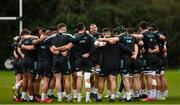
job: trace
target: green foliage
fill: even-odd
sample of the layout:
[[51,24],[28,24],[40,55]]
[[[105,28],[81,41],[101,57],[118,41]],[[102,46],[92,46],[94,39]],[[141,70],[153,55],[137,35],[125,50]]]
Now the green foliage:
[[[168,39],[170,47],[169,48],[169,62],[170,66],[178,66],[180,61],[180,43],[179,39],[180,39],[179,35],[180,31],[179,32],[180,22],[180,0],[23,0],[23,20],[25,28],[33,29],[34,27],[39,26],[47,27],[51,25],[56,25],[61,22],[68,24],[69,33],[73,33],[75,27],[78,22],[84,22],[88,25],[91,23],[96,23],[100,30],[104,27],[108,27],[113,28],[121,24],[127,27],[131,26],[137,28],[139,21],[145,20],[151,23],[155,23],[159,26],[160,30],[168,33]],[[10,53],[10,49],[6,47],[11,45],[10,41],[18,32],[18,22],[14,22],[0,21],[0,37],[1,35],[0,42],[1,46],[0,47],[0,56],[1,54],[0,61],[2,62]],[[18,0],[0,0],[0,16],[18,16]]]

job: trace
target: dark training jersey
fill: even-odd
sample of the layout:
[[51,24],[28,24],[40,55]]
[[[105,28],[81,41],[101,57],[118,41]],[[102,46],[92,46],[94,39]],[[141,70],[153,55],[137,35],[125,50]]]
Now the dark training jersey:
[[144,44],[145,54],[148,54],[148,50],[149,48],[154,49],[157,44],[158,46],[157,39],[157,35],[154,33],[150,32],[147,32],[143,33],[144,38],[143,39]]
[[[123,46],[126,46],[124,48],[127,47],[126,50],[121,48],[122,51],[122,57],[123,55],[129,55],[130,53],[129,53],[130,51],[134,51],[134,45],[137,44],[138,42],[135,37],[132,36],[128,34],[123,34],[123,35],[119,36],[119,42],[123,44]],[[129,50],[129,51],[128,50]],[[128,52],[127,51],[128,51]]]
[[83,54],[89,53],[91,55],[93,51],[94,47],[94,40],[93,36],[90,35],[86,33],[78,33],[77,35],[76,33],[74,40],[73,39],[73,44],[75,44],[77,58],[81,58]]
[[101,67],[108,69],[118,69],[120,67],[119,64],[120,60],[119,62],[120,58],[119,60],[119,44],[108,44],[105,46],[100,48],[101,52],[100,55],[101,53],[100,58],[100,63]]
[[[95,47],[94,48],[92,53],[92,57],[91,58],[93,62],[98,63],[100,62],[97,62],[99,58],[100,60],[100,49]],[[92,35],[94,39],[94,40],[98,40],[96,39],[101,38],[101,33],[94,33],[96,34]]]
[[50,48],[50,44],[45,41],[42,42],[37,45],[38,51],[38,61],[41,62],[51,62],[52,60],[52,54],[49,49]]
[[156,35],[157,44],[159,45],[159,49],[160,51],[158,55],[159,57],[163,57],[163,50],[164,46],[167,46],[167,44],[166,40],[163,40],[159,39],[160,35],[164,35],[162,33],[157,31],[157,32],[152,33],[155,35]]
[[[26,51],[28,50],[24,51],[24,53],[25,57],[23,58],[26,58],[36,60],[37,56],[37,51],[35,50]],[[24,39],[22,43],[23,44],[26,46],[30,45],[34,45],[32,43],[33,40],[36,40],[36,38],[27,38],[29,39]]]
[[[71,34],[65,33],[57,33],[59,34],[55,34],[49,37],[49,39],[45,40],[51,45],[55,45],[53,46],[59,47],[69,44],[71,42],[73,42],[73,36]],[[55,62],[61,60],[67,59],[67,57],[65,57],[60,54],[58,55],[53,55],[53,61]]]

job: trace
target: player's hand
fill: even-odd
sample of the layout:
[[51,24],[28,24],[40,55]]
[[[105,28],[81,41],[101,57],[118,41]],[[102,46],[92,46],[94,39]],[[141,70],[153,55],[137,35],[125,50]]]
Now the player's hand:
[[151,55],[152,52],[152,49],[150,48],[149,47],[148,51]]
[[54,45],[50,47],[50,50],[56,51],[57,47],[56,49],[56,45],[55,47]]
[[136,55],[132,55],[131,58],[132,60],[136,60],[137,56]]
[[101,38],[97,39],[98,41],[102,42],[106,39],[104,38]]
[[163,52],[167,52],[167,47],[164,47],[163,50]]
[[116,41],[114,40],[110,40],[109,43],[112,44],[116,44]]
[[44,39],[48,37],[44,35],[44,34],[40,36],[41,37],[39,38],[44,40]]
[[83,54],[82,57],[84,58],[88,58],[89,57],[89,53],[85,53],[87,54]]
[[58,55],[59,53],[59,51],[56,51],[56,47],[55,46],[51,46],[50,49],[50,50],[54,55]]
[[65,57],[68,55],[68,51],[63,51],[65,52],[61,52],[61,55]]
[[21,54],[21,57],[24,58],[26,56],[23,54]]
[[163,55],[163,57],[167,57],[167,52],[164,52]]

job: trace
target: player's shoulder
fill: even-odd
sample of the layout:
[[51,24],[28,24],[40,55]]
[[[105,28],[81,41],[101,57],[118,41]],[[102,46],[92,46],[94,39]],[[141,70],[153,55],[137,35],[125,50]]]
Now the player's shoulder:
[[55,33],[49,36],[44,40],[47,40],[53,38],[57,36],[57,33]]
[[68,33],[63,33],[63,35],[73,38],[75,38],[72,34]]

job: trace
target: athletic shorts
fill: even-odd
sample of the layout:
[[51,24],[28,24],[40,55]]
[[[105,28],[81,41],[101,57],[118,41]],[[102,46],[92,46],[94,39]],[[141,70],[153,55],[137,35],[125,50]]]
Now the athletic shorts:
[[42,74],[43,78],[45,76],[51,78],[53,74],[52,67],[52,63],[50,62],[44,62],[40,61],[42,62],[38,62],[38,67],[37,65],[38,69],[38,70],[41,76]]
[[117,76],[120,72],[118,68],[114,69],[110,69],[101,67],[101,70],[99,72],[99,76],[102,77],[106,77],[110,75]]
[[90,59],[86,59],[81,58],[77,59],[76,64],[76,72],[83,70],[85,72],[92,72],[92,61]]
[[76,72],[76,66],[75,61],[70,61],[71,69],[71,73]]
[[167,62],[167,59],[166,58],[162,58],[158,57],[158,64],[156,70],[156,74],[158,75],[162,74],[160,73],[165,71],[165,67]]
[[62,73],[64,75],[70,75],[71,73],[71,68],[70,61],[66,60],[59,60],[55,62],[53,62],[53,64],[54,68],[53,66],[54,72],[55,74],[60,73]]
[[131,68],[132,61],[130,57],[126,56],[125,56],[120,60],[120,64],[121,72],[122,76],[128,76],[132,74],[133,74],[133,70]]
[[32,59],[26,58],[22,60],[23,66],[23,73],[30,73],[34,74],[35,73],[34,70],[34,60]]
[[132,74],[140,74],[142,71],[143,64],[142,63],[142,59],[138,58],[137,59],[132,61],[131,67],[132,71]]
[[143,67],[144,65],[143,69],[144,67],[143,72],[146,74],[151,74],[153,70],[154,71],[155,71],[157,67],[158,63],[157,55],[152,55],[148,54],[143,56],[144,57],[143,60]]
[[100,65],[100,57],[101,56],[95,55],[91,57],[92,65],[93,66],[97,65],[96,64]]
[[15,60],[14,65],[13,63],[13,67],[15,74],[15,75],[20,73],[20,75],[23,71],[23,65],[22,60]]

